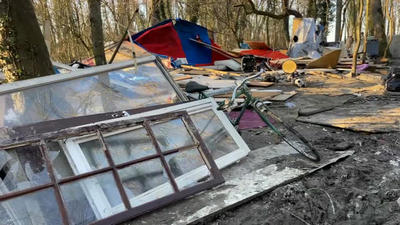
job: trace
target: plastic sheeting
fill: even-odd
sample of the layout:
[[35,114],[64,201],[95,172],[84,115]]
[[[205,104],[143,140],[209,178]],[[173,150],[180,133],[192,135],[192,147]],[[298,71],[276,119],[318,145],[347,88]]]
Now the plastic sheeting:
[[295,19],[297,30],[293,32],[292,42],[288,52],[288,55],[292,58],[296,58],[303,57],[307,56],[311,58],[317,58],[321,57],[322,50],[320,48],[321,39],[323,31],[323,27],[321,25],[317,25],[313,18],[305,18],[301,19]]

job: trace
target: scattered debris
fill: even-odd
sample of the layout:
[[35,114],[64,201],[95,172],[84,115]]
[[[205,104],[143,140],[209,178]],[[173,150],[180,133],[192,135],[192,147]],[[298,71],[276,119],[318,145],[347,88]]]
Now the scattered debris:
[[[382,193],[377,190],[362,191],[353,187],[346,198],[352,209],[346,211],[338,202],[344,197],[335,192],[319,188],[304,177],[330,166],[327,170],[316,173],[327,186],[334,186],[346,178],[369,180],[370,167],[376,163],[383,163],[392,170],[381,174],[383,178],[370,187],[380,187],[398,177],[399,160],[391,150],[399,143],[386,144],[393,134],[400,131],[400,109],[397,94],[400,90],[400,72],[396,65],[389,66],[370,60],[379,54],[377,40],[369,39],[367,45],[368,61],[358,60],[357,77],[347,76],[353,59],[347,58],[346,49],[321,46],[324,27],[312,18],[295,18],[289,50],[275,50],[260,41],[245,41],[246,49],[224,50],[216,44],[205,27],[180,19],[164,21],[129,37],[130,41],[124,40],[117,53],[115,43],[106,49],[107,60],[116,52],[114,64],[95,67],[93,57],[72,66],[52,62],[61,74],[7,84],[0,84],[0,173],[5,173],[0,201],[10,224],[19,220],[21,216],[32,217],[31,212],[19,203],[20,199],[32,201],[24,194],[54,196],[46,200],[46,205],[60,210],[60,216],[48,220],[64,219],[64,223],[112,223],[123,222],[161,207],[165,209],[136,219],[134,224],[183,224],[207,221],[210,217],[263,195],[295,181],[303,182],[301,190],[285,192],[280,200],[296,195],[296,202],[305,197],[301,204],[324,204],[326,210],[317,215],[323,207],[311,212],[288,207],[275,207],[278,211],[297,223],[316,224],[323,216],[354,218],[363,210],[365,198],[379,194],[390,199],[390,207],[400,206],[400,192]],[[321,149],[322,157],[312,161],[298,157],[312,144],[312,150]],[[337,162],[348,157],[362,168],[332,166]],[[328,170],[341,171],[343,177],[332,179],[323,175]],[[396,36],[390,49],[393,55],[400,51],[394,45],[400,41]],[[364,137],[365,133],[371,134],[386,133],[388,138],[382,136]],[[362,152],[370,145],[374,146],[374,153]],[[281,133],[278,126],[284,127],[291,135]],[[161,60],[150,53],[169,57]],[[41,205],[43,200],[35,198],[33,203]],[[312,218],[317,218],[317,222],[309,223]],[[22,208],[25,213],[15,213]],[[41,223],[38,218],[31,223]],[[40,176],[47,176],[44,182]],[[78,213],[85,210],[84,216]]]

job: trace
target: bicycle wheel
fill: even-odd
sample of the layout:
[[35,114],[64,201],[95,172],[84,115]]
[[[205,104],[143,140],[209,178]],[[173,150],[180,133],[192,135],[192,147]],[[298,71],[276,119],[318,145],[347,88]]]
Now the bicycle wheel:
[[316,162],[320,161],[320,156],[315,148],[309,143],[307,139],[293,128],[284,122],[277,116],[271,112],[267,107],[267,112],[262,112],[260,109],[256,108],[257,112],[267,125],[285,142],[304,157],[309,160]]

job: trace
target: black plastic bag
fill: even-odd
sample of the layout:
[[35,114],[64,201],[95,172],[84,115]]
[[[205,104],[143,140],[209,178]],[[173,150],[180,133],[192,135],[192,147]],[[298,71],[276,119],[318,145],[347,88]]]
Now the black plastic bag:
[[394,92],[400,92],[400,68],[393,68],[391,72],[387,78],[385,83],[385,87],[387,91]]

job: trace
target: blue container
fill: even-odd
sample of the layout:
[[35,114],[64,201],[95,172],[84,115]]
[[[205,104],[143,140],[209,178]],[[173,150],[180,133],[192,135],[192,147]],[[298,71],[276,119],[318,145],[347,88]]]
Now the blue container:
[[379,41],[377,39],[373,38],[368,38],[367,41],[367,53],[368,57],[373,58],[379,57]]

